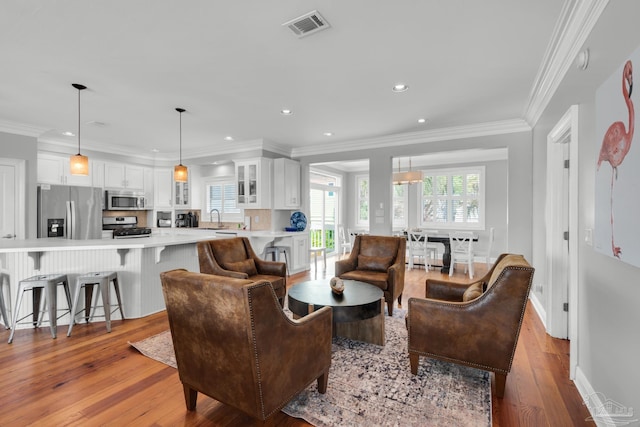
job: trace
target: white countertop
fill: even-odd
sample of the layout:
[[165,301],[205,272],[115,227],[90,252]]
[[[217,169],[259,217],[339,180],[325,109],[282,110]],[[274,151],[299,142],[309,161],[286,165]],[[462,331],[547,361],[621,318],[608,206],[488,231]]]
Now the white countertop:
[[263,231],[234,230],[230,229],[216,230],[181,228],[167,228],[158,233],[156,228],[150,237],[114,239],[73,240],[58,238],[49,238],[18,240],[0,240],[0,253],[62,251],[87,250],[150,248],[195,243],[199,241],[220,238],[231,238],[233,234],[225,235],[221,233],[236,233],[237,236],[261,238],[273,238],[286,237],[309,232]]

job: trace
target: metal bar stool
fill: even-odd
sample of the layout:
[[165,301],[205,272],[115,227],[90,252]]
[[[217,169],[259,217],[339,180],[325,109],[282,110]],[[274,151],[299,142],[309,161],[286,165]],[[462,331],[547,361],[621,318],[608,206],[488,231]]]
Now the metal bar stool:
[[280,261],[280,253],[283,253],[285,258],[286,271],[287,276],[289,276],[288,259],[287,255],[288,249],[286,246],[267,246],[264,251],[265,255],[265,259],[270,253],[272,256],[272,261]]
[[[10,335],[8,343],[12,343],[17,324],[28,316],[28,315],[18,319],[18,313],[25,292],[32,291],[33,305],[33,322],[34,327],[39,327],[41,323],[44,309],[40,310],[40,305],[42,298],[42,291],[44,288],[44,302],[46,302],[49,318],[50,327],[52,338],[56,338],[57,334],[57,320],[71,310],[71,300],[68,283],[67,275],[63,274],[50,274],[34,276],[19,282],[19,284]],[[67,299],[67,308],[61,316],[57,316],[57,286],[62,285]]]
[[0,270],[0,316],[4,325],[5,325],[5,329],[10,329],[11,322],[7,314],[5,301],[4,294],[4,289],[5,285],[10,291],[10,276],[7,270]]
[[[95,310],[98,306],[98,296],[96,295],[95,302],[92,304],[93,287],[99,286],[102,299],[107,332],[111,332],[111,315],[119,310],[123,321],[125,318],[122,306],[119,284],[118,281],[117,272],[107,271],[103,272],[95,272],[86,274],[77,278],[72,308],[71,310],[72,314],[67,335],[69,337],[71,334],[77,314],[82,310],[78,311],[78,304],[81,288],[85,288],[85,319],[87,323],[94,317]],[[113,283],[117,299],[118,306],[112,310],[110,302],[110,283]],[[92,305],[94,314],[91,314]]]

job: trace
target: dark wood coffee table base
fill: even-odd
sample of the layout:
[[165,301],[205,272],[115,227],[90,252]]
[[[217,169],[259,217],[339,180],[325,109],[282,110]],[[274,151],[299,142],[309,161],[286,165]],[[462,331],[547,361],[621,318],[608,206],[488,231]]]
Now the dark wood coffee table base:
[[344,294],[340,296],[333,294],[326,279],[300,283],[289,289],[288,298],[289,309],[293,312],[295,318],[299,318],[325,306],[330,306],[333,310],[333,335],[379,345],[385,345],[384,313],[385,301],[381,290],[372,285],[356,281],[346,280]]

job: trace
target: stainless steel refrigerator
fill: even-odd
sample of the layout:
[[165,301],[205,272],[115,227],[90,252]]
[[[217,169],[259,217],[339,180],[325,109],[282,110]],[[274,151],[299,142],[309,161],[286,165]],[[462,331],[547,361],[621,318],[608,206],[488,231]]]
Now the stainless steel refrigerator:
[[88,239],[100,239],[102,235],[102,192],[101,188],[40,184],[37,190],[37,213],[38,227],[37,238],[56,237],[81,240]]

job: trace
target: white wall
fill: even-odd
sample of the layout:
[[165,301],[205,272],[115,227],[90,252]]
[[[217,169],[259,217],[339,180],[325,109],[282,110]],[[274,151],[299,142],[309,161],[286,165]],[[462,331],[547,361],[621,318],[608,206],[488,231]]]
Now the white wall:
[[[640,2],[629,0],[610,2],[585,44],[591,51],[591,62],[587,71],[579,71],[572,66],[556,94],[535,127],[533,134],[534,179],[533,204],[534,211],[533,232],[533,250],[537,281],[544,280],[545,234],[544,214],[546,179],[546,138],[550,130],[572,104],[578,104],[580,109],[580,123],[578,132],[579,162],[576,169],[579,177],[579,216],[571,221],[577,221],[580,234],[577,247],[579,267],[577,307],[569,308],[577,310],[578,324],[578,350],[577,385],[584,391],[600,393],[602,398],[612,400],[628,408],[635,408],[634,420],[640,418],[640,372],[637,362],[640,351],[640,311],[637,306],[640,299],[640,269],[597,252],[584,241],[586,230],[594,228],[594,197],[596,164],[603,136],[595,133],[595,93],[600,84],[614,72],[640,44],[640,27],[636,24],[640,11]],[[640,137],[636,134],[631,149],[640,149]],[[640,239],[640,226],[628,231]],[[640,106],[640,99],[634,90],[631,99]]]

